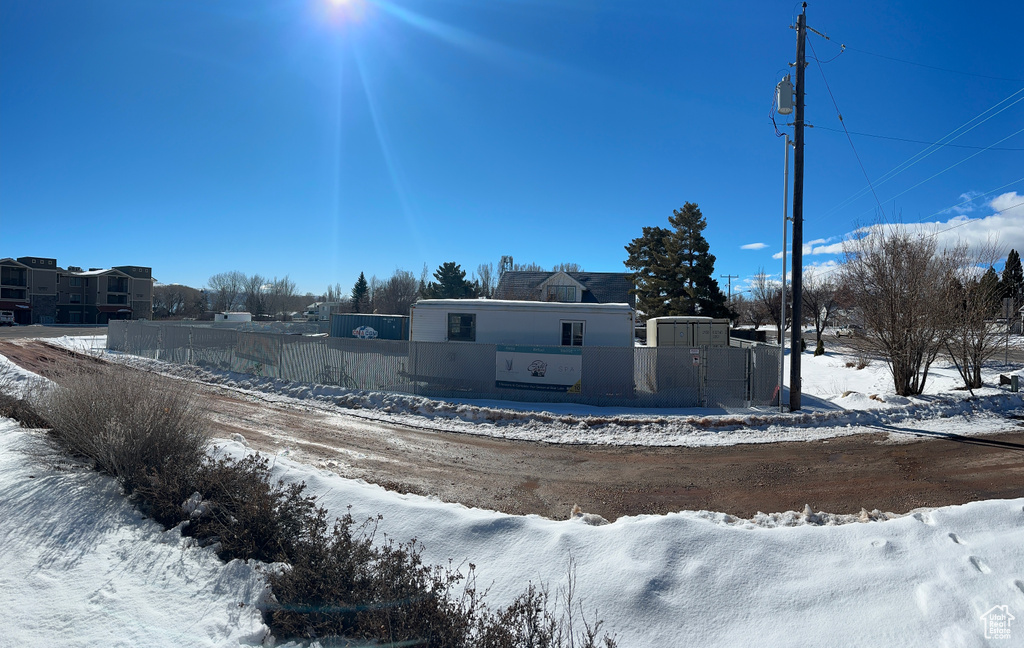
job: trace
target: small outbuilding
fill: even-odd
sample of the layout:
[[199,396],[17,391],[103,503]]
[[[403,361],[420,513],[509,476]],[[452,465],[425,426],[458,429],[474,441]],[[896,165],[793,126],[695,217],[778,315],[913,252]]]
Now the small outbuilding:
[[687,347],[710,346],[730,346],[730,321],[726,319],[714,319],[710,317],[692,316],[667,316],[648,319],[646,325],[646,337],[647,347],[667,347],[682,346]]
[[227,323],[252,322],[252,315],[248,312],[221,312],[214,315],[213,323]]

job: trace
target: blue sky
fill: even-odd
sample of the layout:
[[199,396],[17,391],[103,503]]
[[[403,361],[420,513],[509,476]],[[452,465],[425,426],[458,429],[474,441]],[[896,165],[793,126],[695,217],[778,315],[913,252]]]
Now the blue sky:
[[[294,278],[300,290],[317,293],[336,281],[349,288],[360,272],[385,278],[398,267],[415,272],[453,260],[469,271],[509,254],[518,262],[575,262],[592,271],[623,271],[624,245],[689,201],[698,203],[709,223],[705,234],[717,259],[716,274],[740,275],[739,286],[760,269],[780,273],[783,147],[769,118],[774,87],[795,57],[795,3],[574,0],[227,0],[202,2],[115,0],[0,0],[0,256],[49,255],[65,266],[151,265],[158,280],[200,286],[214,273],[231,270]],[[1024,56],[1019,45],[1024,8],[1020,2],[896,2],[810,3],[807,23],[832,39],[810,36],[808,54],[828,62],[808,66],[805,219],[806,265],[830,265],[844,235],[879,218],[959,226],[944,236],[976,242],[997,234],[1006,251],[1024,244],[1024,100]],[[856,156],[842,128],[821,71],[850,132],[919,141],[915,143],[851,134]],[[966,123],[957,146],[927,149]]]

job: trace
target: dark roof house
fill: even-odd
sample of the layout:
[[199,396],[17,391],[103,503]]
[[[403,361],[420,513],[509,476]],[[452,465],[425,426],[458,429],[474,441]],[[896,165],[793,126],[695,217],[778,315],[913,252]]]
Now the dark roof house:
[[635,296],[628,292],[634,287],[632,277],[629,273],[593,272],[564,272],[506,271],[501,276],[494,294],[494,299],[593,303],[627,303],[635,308]]

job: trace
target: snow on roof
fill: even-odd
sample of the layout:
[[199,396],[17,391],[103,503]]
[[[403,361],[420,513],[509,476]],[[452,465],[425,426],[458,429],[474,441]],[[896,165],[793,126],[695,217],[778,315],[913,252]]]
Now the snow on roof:
[[489,299],[428,299],[416,302],[413,307],[433,306],[454,308],[496,310],[534,310],[539,309],[556,310],[607,311],[617,312],[633,310],[629,303],[596,303],[574,302],[558,302],[515,300]]

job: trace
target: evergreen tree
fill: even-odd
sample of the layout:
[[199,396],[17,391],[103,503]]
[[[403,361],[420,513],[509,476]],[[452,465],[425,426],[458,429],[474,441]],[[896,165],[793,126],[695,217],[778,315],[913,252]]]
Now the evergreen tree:
[[980,301],[980,305],[988,317],[998,312],[1002,295],[1002,287],[998,275],[991,265],[980,280],[978,297]]
[[672,315],[698,315],[716,317],[730,317],[730,313],[724,295],[713,277],[715,257],[709,253],[709,245],[702,234],[707,224],[697,204],[687,202],[682,209],[677,209],[669,219],[672,230],[659,227],[644,227],[642,236],[625,247],[630,256],[624,264],[632,270],[636,288],[632,291],[637,297],[638,307],[648,318]]
[[473,298],[476,294],[473,283],[465,279],[466,271],[462,270],[456,262],[447,262],[440,265],[433,275],[438,282],[431,282],[421,289],[426,299],[453,299]]
[[352,304],[353,312],[358,313],[367,312],[369,308],[368,284],[363,272],[361,272],[352,290]]
[[1019,304],[1024,296],[1024,269],[1022,265],[1020,257],[1016,250],[1011,249],[1005,264],[1002,275],[1002,280],[1003,296],[1013,298],[1015,306]]

